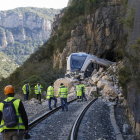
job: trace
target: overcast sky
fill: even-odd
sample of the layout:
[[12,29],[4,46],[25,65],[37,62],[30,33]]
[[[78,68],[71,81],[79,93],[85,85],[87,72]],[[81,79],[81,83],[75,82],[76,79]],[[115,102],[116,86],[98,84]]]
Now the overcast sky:
[[51,8],[58,9],[66,7],[68,3],[68,0],[1,0],[0,5],[0,11],[13,9],[19,7],[32,7],[47,8]]

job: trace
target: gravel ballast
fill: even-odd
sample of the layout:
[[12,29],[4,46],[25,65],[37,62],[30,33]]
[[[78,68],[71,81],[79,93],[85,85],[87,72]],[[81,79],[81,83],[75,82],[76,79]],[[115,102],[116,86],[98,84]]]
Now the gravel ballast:
[[94,103],[93,103],[86,113],[82,120],[79,128],[77,140],[114,140],[116,139],[114,130],[110,120],[110,113],[109,106],[104,102],[100,99],[99,99]]

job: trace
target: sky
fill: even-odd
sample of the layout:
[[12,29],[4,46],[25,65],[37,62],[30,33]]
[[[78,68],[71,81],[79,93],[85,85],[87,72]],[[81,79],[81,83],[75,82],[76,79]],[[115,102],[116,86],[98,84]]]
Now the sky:
[[69,0],[1,0],[0,5],[0,11],[8,10],[13,9],[19,7],[31,7],[46,8],[50,8],[59,9],[63,8],[67,6]]

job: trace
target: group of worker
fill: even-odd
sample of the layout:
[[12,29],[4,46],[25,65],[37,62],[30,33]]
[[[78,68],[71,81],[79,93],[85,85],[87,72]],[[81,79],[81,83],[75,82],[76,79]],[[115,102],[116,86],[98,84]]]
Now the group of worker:
[[[2,133],[3,137],[4,140],[21,140],[23,139],[23,135],[27,138],[31,136],[28,133],[28,120],[26,112],[22,102],[20,99],[15,99],[14,97],[15,91],[13,87],[14,86],[9,85],[4,88],[4,92],[6,96],[6,99],[2,102],[0,104],[0,132]],[[62,83],[61,83],[59,88],[58,93],[55,97],[54,92],[54,90],[53,83],[51,83],[47,90],[47,94],[46,99],[48,99],[49,107],[50,110],[52,110],[51,105],[51,100],[54,100],[54,107],[56,107],[57,101],[57,97],[60,96],[61,101],[62,111],[64,111],[64,107],[66,111],[68,111],[67,98],[68,92],[68,88]],[[87,100],[85,96],[85,86],[79,80],[79,84],[76,86],[77,96],[77,101],[79,102],[83,100],[83,97],[86,101]],[[24,100],[28,100],[29,94],[31,93],[31,89],[28,82],[26,82],[26,83],[22,88],[24,95]],[[39,81],[35,87],[35,94],[37,94],[37,99],[39,98],[40,102],[41,100],[41,95],[43,87],[41,85]]]
[[[57,98],[59,95],[61,99],[62,111],[64,110],[64,104],[65,102],[66,112],[68,109],[67,104],[67,100],[68,90],[64,85],[62,82],[60,85],[60,87],[57,95],[55,97],[54,92],[54,90],[53,83],[51,83],[47,90],[47,94],[46,99],[48,99],[49,107],[50,110],[52,110],[51,104],[51,100],[54,100],[54,107],[56,107],[57,99]],[[85,85],[81,83],[81,80],[79,80],[79,84],[76,87],[77,97],[77,101],[79,102],[83,101],[83,97],[84,98],[86,102],[87,100],[85,94]],[[24,100],[28,100],[29,94],[31,93],[31,89],[28,82],[26,82],[26,83],[22,88],[24,95]],[[35,93],[37,96],[37,101],[39,98],[40,103],[41,101],[41,96],[43,87],[41,85],[39,81],[36,86],[35,84]]]

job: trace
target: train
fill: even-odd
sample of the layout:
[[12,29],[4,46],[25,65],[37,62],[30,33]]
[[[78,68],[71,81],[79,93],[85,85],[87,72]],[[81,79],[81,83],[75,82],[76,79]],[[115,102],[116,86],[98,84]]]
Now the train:
[[114,63],[115,62],[108,61],[110,60],[102,59],[101,59],[97,57],[94,55],[88,54],[84,52],[80,52],[78,53],[72,53],[67,59],[67,70],[66,74],[68,75],[72,75],[77,74],[83,76],[84,78],[89,77],[90,77],[92,73],[96,68],[97,72],[101,66],[104,70],[107,70],[105,69]]

